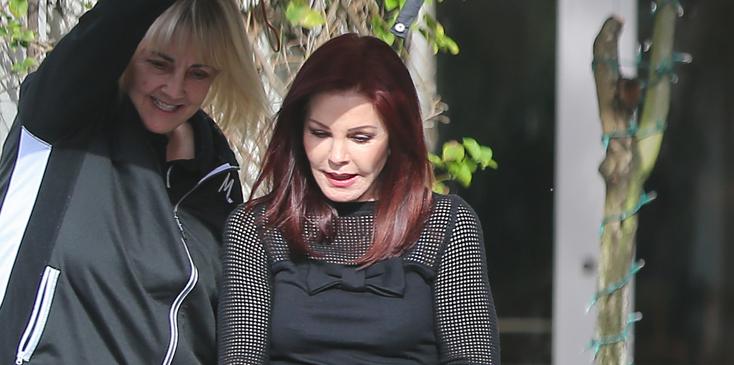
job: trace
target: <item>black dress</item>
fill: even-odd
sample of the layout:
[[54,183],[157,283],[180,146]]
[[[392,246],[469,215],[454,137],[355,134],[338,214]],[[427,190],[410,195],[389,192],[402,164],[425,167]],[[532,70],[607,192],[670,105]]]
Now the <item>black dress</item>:
[[[277,230],[267,229],[257,223],[263,208],[248,211],[241,207],[230,217],[225,234],[224,273],[219,316],[219,362],[227,364],[500,364],[495,310],[487,278],[481,228],[473,210],[459,197],[435,195],[432,213],[417,243],[403,255],[384,260],[360,270],[348,264],[368,250],[373,224],[374,203],[337,204],[336,237],[332,242],[311,245],[314,254],[305,260],[294,261],[289,257],[287,244]],[[307,236],[314,227],[305,227]]]

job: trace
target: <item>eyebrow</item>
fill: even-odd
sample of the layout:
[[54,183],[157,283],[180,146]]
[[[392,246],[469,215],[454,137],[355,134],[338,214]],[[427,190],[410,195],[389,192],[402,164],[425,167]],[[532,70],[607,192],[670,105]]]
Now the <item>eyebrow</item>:
[[[175,59],[172,57],[166,54],[159,51],[152,51],[151,53],[157,56],[162,58],[168,62],[175,63]],[[214,67],[204,64],[193,64],[189,67],[202,68],[206,68],[215,69]]]
[[[364,126],[359,126],[347,129],[349,130],[347,131],[351,131],[363,129],[367,128],[372,129],[377,129],[379,128],[373,125],[362,125]],[[307,118],[307,122],[312,122],[326,129],[329,129],[329,127],[315,119],[311,118]]]

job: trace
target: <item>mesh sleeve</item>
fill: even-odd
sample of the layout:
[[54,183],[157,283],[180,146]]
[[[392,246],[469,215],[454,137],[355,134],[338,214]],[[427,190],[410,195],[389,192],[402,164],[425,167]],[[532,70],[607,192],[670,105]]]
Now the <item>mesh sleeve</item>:
[[224,233],[223,276],[220,294],[218,322],[218,352],[219,364],[264,364],[268,362],[270,307],[271,309],[271,281],[267,253],[258,235],[253,212],[240,207],[234,211],[227,221]]
[[441,352],[441,364],[462,365],[477,365],[481,364],[500,365],[500,350],[495,307],[488,280],[481,226],[475,212],[458,197],[453,230],[449,234],[445,248],[438,265],[435,286],[435,311],[438,341]]

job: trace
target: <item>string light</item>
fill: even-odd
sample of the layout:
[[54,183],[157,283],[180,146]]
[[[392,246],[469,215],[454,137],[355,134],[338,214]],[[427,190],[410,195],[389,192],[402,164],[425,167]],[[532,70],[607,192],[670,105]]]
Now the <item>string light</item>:
[[[603,134],[602,142],[606,151],[612,139],[633,138],[640,140],[663,133],[666,127],[666,122],[660,119],[652,126],[641,128],[635,119],[629,121],[629,127],[623,130],[616,130]],[[639,311],[629,314],[622,330],[618,334],[592,339],[589,347],[593,352],[593,357],[595,361],[601,350],[606,346],[627,342],[635,323],[642,320],[642,315]],[[671,83],[676,83],[678,78],[674,71],[674,64],[679,63],[692,63],[692,57],[689,53],[674,53],[668,58],[663,60],[655,66],[653,80],[647,84],[641,81],[641,87],[646,88],[663,81],[668,77]],[[630,283],[645,264],[644,259],[632,263],[623,278],[596,292],[586,309],[588,313],[597,303],[602,298],[610,296],[621,290]],[[612,222],[621,222],[637,214],[642,207],[655,199],[657,195],[654,191],[642,194],[633,208],[618,214],[613,214],[605,217],[600,225],[600,237],[604,235],[606,225]],[[658,0],[651,3],[651,12],[654,16],[657,11],[667,6],[674,6],[679,17],[684,16],[684,10],[679,0]],[[619,74],[620,61],[616,58],[599,59],[593,58],[591,67],[595,72],[598,66],[609,66],[615,74]],[[650,48],[648,44],[645,50],[639,50],[635,63],[629,62],[634,67],[650,69],[650,65],[642,61],[642,53]],[[628,365],[634,365],[633,361]]]
[[657,11],[668,5],[676,6],[677,15],[681,18],[684,14],[684,8],[679,0],[660,0],[651,2],[651,15],[655,15]]
[[596,359],[599,353],[603,347],[608,346],[627,341],[628,337],[630,336],[630,332],[635,323],[641,320],[643,316],[640,312],[637,312],[629,314],[624,327],[619,334],[600,338],[598,339],[592,339],[592,340],[589,346],[592,350],[594,359]]
[[[679,52],[672,52],[671,57],[661,61],[655,70],[656,78],[649,84],[654,85],[661,81],[666,76],[670,76],[672,83],[677,83],[678,78],[676,73],[674,71],[674,64],[688,64],[692,62],[693,58],[689,53]],[[595,71],[600,65],[609,66],[617,75],[620,65],[631,66],[635,66],[642,70],[651,67],[648,63],[643,61],[640,53],[635,61],[629,61],[621,62],[616,58],[594,58],[592,61],[592,70]]]
[[644,205],[648,204],[656,198],[657,198],[656,192],[652,191],[650,192],[641,194],[640,199],[639,197],[637,204],[633,208],[618,214],[613,214],[605,217],[602,222],[600,226],[600,236],[604,234],[606,225],[612,222],[621,222],[635,215]]
[[671,56],[671,57],[663,60],[659,63],[655,70],[655,74],[656,76],[650,84],[655,85],[662,80],[667,76],[669,77],[672,83],[678,83],[678,77],[674,70],[674,65],[677,63],[682,63],[686,64],[691,63],[693,59],[691,55],[687,53],[675,52]]
[[605,150],[607,150],[612,139],[636,138],[638,141],[655,135],[662,134],[665,130],[667,126],[665,122],[661,120],[659,120],[652,126],[644,128],[640,128],[636,121],[637,120],[630,120],[630,126],[626,129],[613,131],[603,134],[602,138],[602,142]]
[[596,71],[596,69],[600,64],[608,66],[615,70],[617,70],[618,69],[620,65],[618,59],[614,58],[604,58],[600,59],[595,57],[592,61],[592,70]]
[[626,275],[620,280],[597,292],[592,299],[588,305],[586,309],[587,313],[590,312],[593,307],[598,301],[600,299],[604,297],[609,296],[625,287],[629,283],[630,283],[634,276],[643,268],[645,264],[644,260],[640,260],[631,264]]

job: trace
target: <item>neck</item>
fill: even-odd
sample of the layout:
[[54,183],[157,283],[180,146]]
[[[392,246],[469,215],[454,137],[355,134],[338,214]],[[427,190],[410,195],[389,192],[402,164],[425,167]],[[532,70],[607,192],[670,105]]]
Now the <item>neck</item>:
[[168,137],[168,141],[166,149],[166,161],[181,160],[190,160],[195,158],[195,149],[194,132],[192,127],[188,122],[184,122],[178,127],[165,135]]

